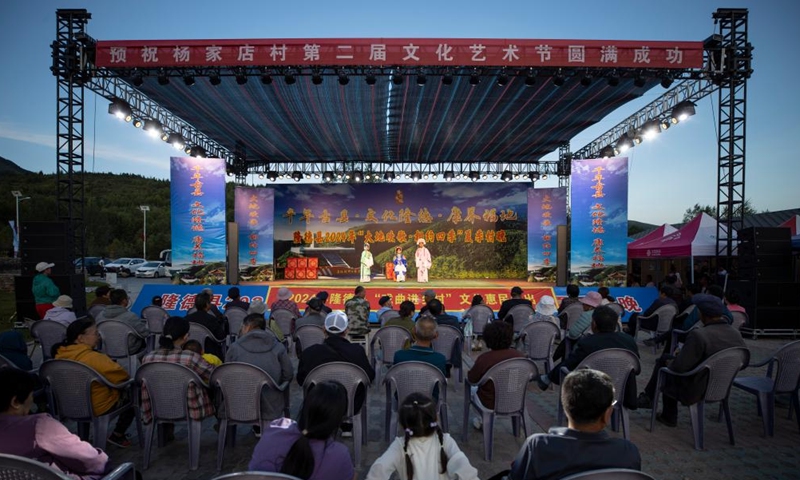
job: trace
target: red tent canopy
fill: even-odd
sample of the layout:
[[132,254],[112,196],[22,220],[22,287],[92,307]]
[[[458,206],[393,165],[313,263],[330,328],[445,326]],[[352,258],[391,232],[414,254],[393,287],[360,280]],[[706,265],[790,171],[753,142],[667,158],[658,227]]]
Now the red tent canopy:
[[637,239],[633,241],[628,244],[628,249],[637,247],[652,241],[661,239],[665,236],[673,233],[677,231],[672,225],[665,223],[646,235]]
[[778,226],[779,227],[785,227],[790,228],[791,236],[795,236],[800,235],[800,215],[795,215]]
[[669,258],[699,256],[712,256],[716,254],[717,228],[717,220],[703,212],[679,230],[675,232],[658,239],[632,247],[628,246],[628,258]]

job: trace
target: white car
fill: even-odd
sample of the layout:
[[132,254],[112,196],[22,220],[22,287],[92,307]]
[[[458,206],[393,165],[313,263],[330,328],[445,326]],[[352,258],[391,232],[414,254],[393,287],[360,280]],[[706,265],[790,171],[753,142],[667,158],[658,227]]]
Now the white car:
[[135,277],[158,278],[163,276],[167,276],[167,268],[165,262],[157,261],[153,261],[151,262],[147,262],[140,266],[135,272]]
[[106,263],[104,268],[106,272],[117,273],[121,275],[121,276],[130,275],[136,272],[137,268],[141,267],[147,261],[142,258],[126,258],[120,258],[110,263]]

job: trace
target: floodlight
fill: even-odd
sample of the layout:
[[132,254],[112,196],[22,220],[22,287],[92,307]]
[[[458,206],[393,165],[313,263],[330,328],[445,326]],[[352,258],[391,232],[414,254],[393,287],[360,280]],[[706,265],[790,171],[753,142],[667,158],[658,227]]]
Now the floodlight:
[[474,182],[478,181],[480,179],[480,175],[478,171],[470,171],[469,174],[469,179],[470,179]]
[[365,79],[367,85],[373,85],[377,82],[377,78],[371,70],[367,72]]
[[236,83],[239,85],[244,85],[248,82],[248,78],[246,75],[246,71],[244,68],[240,67],[235,70],[235,75]]
[[634,86],[638,88],[641,88],[645,86],[646,82],[645,78],[643,77],[641,73],[637,73],[634,79]]
[[536,72],[532,69],[528,71],[528,72],[525,79],[525,85],[529,87],[534,86],[536,82]]
[[502,172],[501,179],[502,181],[507,182],[513,179],[513,174],[509,171],[507,170]]
[[620,82],[620,78],[617,72],[615,71],[609,75],[607,81],[608,86],[613,87],[614,87],[618,86]]
[[197,158],[206,158],[207,156],[205,149],[199,146],[195,146],[191,148],[190,152],[190,156]]
[[600,157],[603,158],[610,158],[615,156],[615,153],[614,148],[609,145],[600,150]]
[[303,180],[303,173],[299,171],[293,171],[291,175],[291,177],[295,182],[299,182],[302,178]]
[[113,115],[120,119],[124,120],[126,122],[131,122],[133,118],[132,110],[129,104],[123,100],[118,98],[114,98],[110,104],[108,108],[108,113]]
[[676,125],[678,122],[686,120],[689,117],[695,115],[696,111],[696,107],[694,103],[688,100],[684,100],[675,106],[672,111],[671,118],[671,122]]
[[324,182],[332,182],[334,178],[334,176],[333,172],[327,171],[323,173],[322,178]]
[[623,134],[619,139],[616,145],[617,150],[621,153],[625,152],[629,149],[634,146],[633,141],[629,138],[627,134]]
[[667,89],[671,86],[673,82],[673,78],[671,74],[667,73],[662,77],[661,84],[661,86],[666,89]]
[[212,71],[209,76],[209,81],[211,85],[216,86],[220,85],[221,83],[221,78],[219,72],[220,71]]
[[446,70],[442,77],[442,81],[441,79],[443,85],[451,85],[453,82],[453,77],[452,73],[449,69],[447,70]]
[[169,77],[168,77],[165,69],[162,68],[158,70],[157,79],[159,85],[164,86],[169,84]]
[[184,84],[187,86],[191,86],[195,84],[195,79],[193,75],[189,74],[185,74],[183,77]]
[[411,173],[411,179],[415,182],[419,181],[421,178],[421,174],[419,171],[415,171]]
[[418,86],[422,86],[426,84],[427,80],[427,78],[425,74],[421,73],[418,73],[416,81]]
[[273,81],[272,77],[266,70],[262,73],[261,77],[261,81],[263,85],[271,85]]
[[347,85],[349,82],[349,78],[346,71],[344,69],[340,69],[338,73],[338,83],[343,86]]
[[544,174],[541,175],[541,179],[543,180],[547,180],[548,176],[545,172]]
[[278,177],[278,173],[274,171],[270,171],[268,172],[267,173],[267,179],[272,182],[274,182],[276,181]]
[[132,77],[132,81],[133,85],[137,87],[142,86],[144,82],[144,78],[142,72],[137,70],[135,72],[134,70]]
[[453,180],[454,176],[454,172],[452,171],[445,171],[444,174],[444,179],[446,182],[450,182]]
[[509,79],[509,76],[503,69],[496,79],[496,82],[498,86],[504,86],[508,83]]
[[583,87],[589,87],[591,84],[593,80],[592,76],[588,73],[587,73],[582,76],[580,83]]
[[533,171],[528,174],[529,179],[533,182],[539,179],[540,177],[540,175],[538,171]]
[[554,86],[559,87],[563,86],[566,80],[565,77],[561,71],[560,69],[557,74],[553,77],[552,81]]
[[470,75],[469,83],[471,86],[475,86],[479,84],[481,79],[480,74],[476,68]]
[[183,150],[186,144],[185,139],[179,133],[173,133],[168,136],[167,142],[172,145],[175,149],[179,150]]
[[354,172],[353,173],[353,180],[354,182],[359,183],[363,181],[364,177],[362,172],[360,171],[356,171]]
[[296,83],[296,79],[294,75],[291,71],[286,71],[284,75],[284,80],[286,85],[292,85]]
[[650,121],[645,123],[642,128],[642,132],[643,138],[648,140],[652,139],[660,133],[661,129],[659,121],[655,120]]
[[395,173],[392,171],[387,171],[384,175],[384,180],[388,182],[393,182],[395,178]]
[[163,131],[162,124],[158,120],[150,119],[144,121],[144,130],[151,136],[155,138],[159,137]]
[[403,83],[404,79],[402,73],[398,72],[393,74],[391,78],[394,85],[400,85]]
[[143,125],[143,120],[139,118],[134,118],[132,124],[135,128],[141,128]]

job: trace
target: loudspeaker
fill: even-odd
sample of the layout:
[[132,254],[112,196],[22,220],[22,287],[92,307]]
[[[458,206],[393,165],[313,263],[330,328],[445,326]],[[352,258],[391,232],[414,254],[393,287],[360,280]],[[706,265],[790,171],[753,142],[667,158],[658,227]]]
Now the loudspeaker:
[[800,284],[796,282],[764,282],[743,280],[729,284],[729,289],[736,289],[741,295],[741,305],[745,306],[751,323],[751,327],[755,329],[800,329],[800,298],[797,294]]
[[53,275],[68,275],[74,273],[74,267],[68,259],[71,255],[73,245],[67,222],[28,222],[21,225],[20,246],[22,263],[21,272],[23,276],[32,276],[38,273],[34,267],[40,262],[54,263],[52,270]]
[[744,280],[748,280],[762,282],[789,282],[792,280],[791,259],[789,258],[786,265],[776,266],[767,266],[744,268],[743,267],[739,269],[739,276]]
[[796,330],[800,329],[800,307],[757,307],[753,310],[747,309],[753,329],[789,329]]
[[568,261],[568,248],[567,244],[568,238],[568,231],[566,225],[557,225],[557,268],[556,275],[557,273],[556,284],[558,286],[566,286],[568,281],[568,273],[567,269]]
[[35,304],[32,292],[32,276],[14,276],[15,288],[15,298],[17,317],[18,321],[22,321],[26,318],[37,320],[39,318],[35,308]]
[[738,231],[738,239],[742,242],[752,242],[756,243],[771,242],[790,241],[791,234],[790,229],[783,227],[748,227]]
[[751,227],[741,230],[738,234],[738,238],[740,242],[738,250],[740,256],[748,256],[752,255],[759,256],[766,255],[791,256],[791,241],[790,230],[787,228],[779,228]]

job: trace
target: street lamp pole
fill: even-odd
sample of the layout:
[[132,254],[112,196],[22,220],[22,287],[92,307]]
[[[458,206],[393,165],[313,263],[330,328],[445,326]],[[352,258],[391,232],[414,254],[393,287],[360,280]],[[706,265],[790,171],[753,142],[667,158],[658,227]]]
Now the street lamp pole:
[[31,199],[31,197],[23,197],[23,194],[19,191],[15,190],[10,193],[15,197],[16,209],[16,220],[15,227],[17,246],[14,253],[16,258],[18,258],[19,253],[20,232],[19,207],[19,203],[22,201]]
[[147,212],[151,209],[148,205],[142,205],[138,208],[143,212],[144,219],[143,228],[143,257],[146,261],[147,258],[146,251],[147,223],[146,220],[147,216]]

